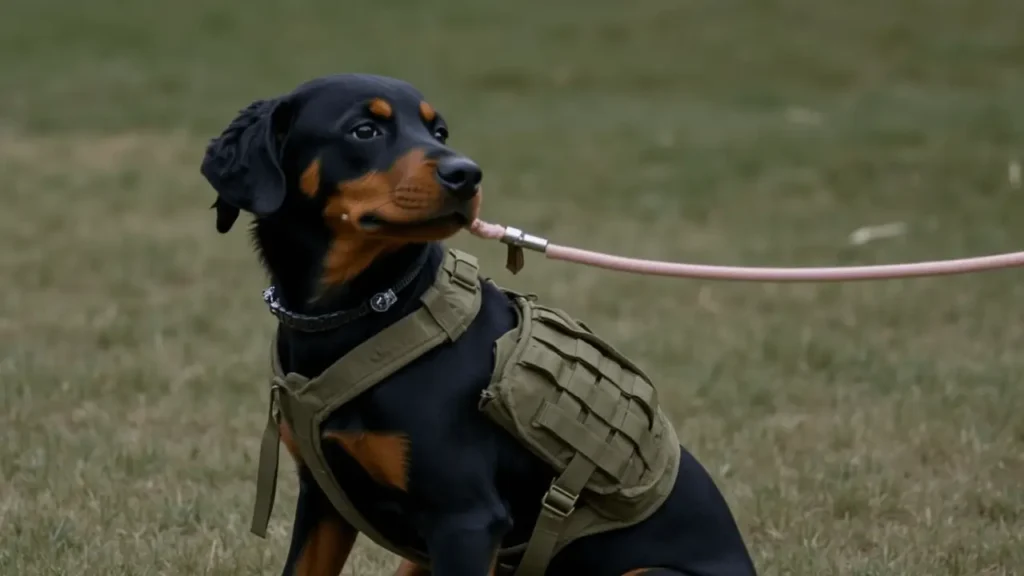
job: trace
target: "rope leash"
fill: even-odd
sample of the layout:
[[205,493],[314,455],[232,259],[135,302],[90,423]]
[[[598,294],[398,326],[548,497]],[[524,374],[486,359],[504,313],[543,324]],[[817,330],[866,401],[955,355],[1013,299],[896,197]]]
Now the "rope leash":
[[767,267],[737,267],[691,264],[629,258],[552,244],[546,239],[526,233],[516,228],[485,222],[478,219],[469,226],[470,233],[483,239],[498,240],[508,246],[507,268],[515,275],[525,264],[524,249],[541,252],[550,259],[559,260],[630,273],[695,279],[770,282],[833,282],[890,279],[963,274],[1024,266],[1024,252],[1018,252],[960,259],[868,266],[787,268]]

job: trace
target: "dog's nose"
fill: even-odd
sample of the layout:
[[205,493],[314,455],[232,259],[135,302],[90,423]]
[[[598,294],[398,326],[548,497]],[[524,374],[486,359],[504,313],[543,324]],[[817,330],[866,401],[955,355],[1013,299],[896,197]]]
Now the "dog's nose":
[[437,164],[436,172],[438,180],[459,200],[467,200],[473,197],[477,192],[478,186],[482,178],[482,172],[478,165],[469,159],[461,156],[453,156],[440,159]]

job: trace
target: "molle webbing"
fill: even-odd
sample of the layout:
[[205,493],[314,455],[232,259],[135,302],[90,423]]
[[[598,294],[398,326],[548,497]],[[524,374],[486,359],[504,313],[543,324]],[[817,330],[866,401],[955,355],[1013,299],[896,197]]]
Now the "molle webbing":
[[648,377],[632,362],[565,312],[535,304],[531,298],[514,295],[520,318],[518,329],[503,336],[496,343],[496,369],[481,401],[481,408],[490,418],[520,439],[532,452],[553,467],[557,476],[543,499],[539,517],[514,575],[519,576],[542,575],[554,554],[572,540],[585,535],[628,526],[646,518],[664,502],[674,484],[678,465],[679,447],[673,428],[658,406],[656,392]]

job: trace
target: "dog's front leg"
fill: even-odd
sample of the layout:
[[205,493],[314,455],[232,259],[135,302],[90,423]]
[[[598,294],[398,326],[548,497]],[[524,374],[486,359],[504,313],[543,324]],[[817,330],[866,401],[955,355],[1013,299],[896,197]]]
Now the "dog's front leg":
[[359,532],[342,518],[316,483],[307,470],[300,468],[300,486],[290,548],[283,572],[283,576],[337,576],[341,573]]
[[493,573],[497,550],[502,539],[511,526],[511,522],[506,514],[492,510],[475,510],[467,513],[453,514],[438,518],[427,536],[429,551],[432,563],[430,572],[432,576],[486,576]]

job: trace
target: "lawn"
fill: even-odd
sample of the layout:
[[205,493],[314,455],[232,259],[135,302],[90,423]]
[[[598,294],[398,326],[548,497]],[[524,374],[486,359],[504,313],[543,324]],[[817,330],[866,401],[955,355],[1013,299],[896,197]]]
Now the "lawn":
[[[181,0],[4,0],[0,12],[0,536],[0,575],[278,574],[286,551],[297,486],[286,462],[267,541],[248,534],[258,445],[265,417],[267,349],[274,324],[259,296],[265,281],[243,229],[218,236],[209,206],[215,194],[197,172],[205,143],[251,100],[284,92],[311,76],[349,70],[400,76],[418,85],[451,123],[452,143],[478,160],[485,170],[484,216],[568,244],[636,256],[710,263],[793,265],[876,263],[996,253],[1024,248],[1024,3],[1019,0],[762,0],[650,0],[631,5],[607,0],[467,0],[370,2]],[[582,318],[655,376],[681,439],[704,463],[726,495],[763,575],[1024,575],[1024,276],[1019,270],[943,278],[833,285],[730,284],[629,276],[530,256],[519,276],[507,274],[501,246],[462,236],[452,243],[476,253],[497,282],[532,291]],[[387,575],[397,560],[362,538],[345,574]],[[900,235],[856,244],[849,237],[857,228],[896,222],[904,225]]]

